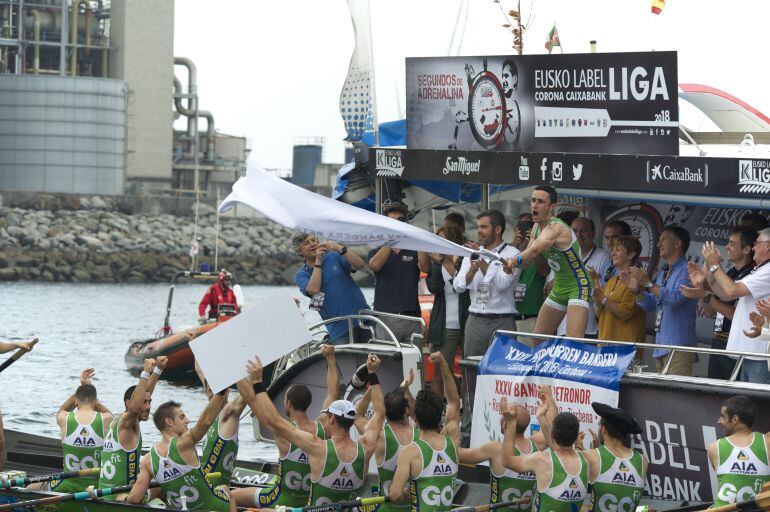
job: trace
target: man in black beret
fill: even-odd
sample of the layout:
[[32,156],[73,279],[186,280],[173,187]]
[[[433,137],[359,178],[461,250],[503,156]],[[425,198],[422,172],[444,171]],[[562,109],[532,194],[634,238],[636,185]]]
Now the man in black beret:
[[635,417],[621,409],[593,401],[592,407],[600,419],[598,436],[599,446],[584,453],[589,466],[589,475],[592,491],[590,506],[591,512],[634,512],[643,494],[648,465],[648,458],[631,448],[630,435],[643,432]]

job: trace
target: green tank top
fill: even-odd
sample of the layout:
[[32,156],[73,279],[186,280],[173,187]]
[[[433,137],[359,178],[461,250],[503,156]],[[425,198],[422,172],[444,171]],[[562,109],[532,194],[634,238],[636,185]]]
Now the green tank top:
[[643,458],[638,452],[634,451],[630,458],[626,459],[615,456],[605,446],[601,446],[597,449],[600,460],[600,470],[596,480],[592,483],[593,493],[591,500],[591,511],[596,512],[634,512],[642,497],[644,490],[643,467]]
[[[379,489],[379,494],[386,496],[389,494],[389,487],[395,473],[398,457],[403,449],[407,445],[401,445],[392,429],[390,425],[386,423],[383,428],[383,435],[385,450],[382,464],[378,465]],[[381,512],[386,512],[404,510],[410,510],[411,506],[409,503],[387,503],[382,505],[377,509]],[[419,431],[416,426],[412,425],[412,437],[409,443],[413,442],[419,438]]]
[[451,508],[454,492],[454,485],[458,470],[458,461],[456,449],[454,444],[449,436],[444,436],[445,442],[445,450],[435,450],[426,442],[419,438],[413,442],[420,449],[422,460],[422,470],[416,479],[410,479],[410,499],[412,511],[429,512],[445,511]]
[[580,463],[580,471],[574,475],[568,474],[556,453],[550,450],[552,473],[552,477],[548,488],[542,491],[538,488],[535,494],[534,508],[535,512],[579,512],[586,496],[588,477],[588,466],[582,454],[577,452]]
[[219,431],[219,418],[218,416],[207,432],[204,442],[202,453],[202,471],[204,475],[213,472],[220,472],[222,476],[214,482],[209,482],[213,485],[228,485],[234,469],[239,446],[238,434],[237,430],[231,438],[223,438]]
[[[141,431],[136,445],[128,450],[122,446],[119,439],[119,424],[123,415],[115,416],[104,440],[101,461],[102,459],[98,488],[106,488],[127,485],[133,485],[136,481],[139,470],[140,453],[142,445]],[[116,495],[102,497],[107,501],[115,501]]]
[[207,482],[201,469],[200,463],[196,466],[190,466],[185,463],[177,448],[177,438],[173,438],[169,446],[168,455],[164,457],[158,453],[154,445],[150,451],[152,474],[166,495],[166,501],[168,505],[177,509],[182,508],[183,499],[188,510],[197,511],[229,512],[229,498],[223,490],[215,488]]
[[[563,287],[573,286],[578,279],[588,279],[590,283],[590,277],[582,260],[580,247],[577,238],[571,228],[564,222],[559,219],[554,217],[549,220],[548,224],[558,224],[566,228],[571,236],[571,243],[569,247],[565,249],[560,249],[553,245],[546,250],[542,254],[549,266],[554,271],[554,289]],[[533,238],[538,239],[540,232],[539,224],[534,226]]]
[[[311,471],[308,456],[302,449],[291,443],[287,455],[279,460],[276,483],[271,487],[259,490],[254,502],[262,508],[277,506],[294,507],[302,507],[307,504],[311,485],[310,479]],[[320,421],[316,421],[316,436],[322,439],[325,438],[325,431]]]
[[770,480],[770,468],[767,448],[763,434],[755,431],[752,443],[748,447],[742,448],[736,446],[726,437],[718,440],[717,494],[714,498],[714,507],[750,500],[759,493],[763,485]]
[[517,282],[514,294],[516,307],[519,314],[527,316],[533,316],[538,314],[544,300],[544,287],[547,276],[542,276],[538,273],[536,265],[533,263],[523,269]]
[[353,460],[347,463],[340,460],[332,440],[326,440],[326,458],[321,477],[316,481],[311,480],[310,494],[307,504],[309,506],[325,505],[331,503],[353,499],[357,491],[363,487],[366,474],[366,458],[364,450],[361,444],[357,444],[357,453]]
[[[79,423],[74,411],[70,411],[67,416],[65,437],[62,441],[62,447],[64,466],[64,471],[74,471],[95,468],[99,468],[101,464],[102,449],[104,444],[104,428],[102,414],[96,411],[91,422],[87,424]],[[51,489],[60,492],[70,493],[84,490],[89,486],[97,486],[99,482],[99,475],[87,477],[73,478],[51,482]]]
[[[506,508],[500,510],[509,511],[527,511],[531,509],[532,503],[536,489],[536,478],[534,472],[520,473],[506,468],[505,472],[501,475],[496,475],[490,468],[491,503],[500,503],[512,501],[522,498],[529,497],[530,501],[528,503]],[[530,447],[529,454],[536,452],[537,448],[533,441],[529,439]],[[518,447],[515,447],[515,456],[528,455],[520,451]]]

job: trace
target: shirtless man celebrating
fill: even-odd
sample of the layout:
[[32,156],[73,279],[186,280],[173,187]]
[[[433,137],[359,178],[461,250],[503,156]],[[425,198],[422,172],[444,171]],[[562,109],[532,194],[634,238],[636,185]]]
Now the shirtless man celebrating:
[[583,262],[579,244],[575,234],[569,226],[554,215],[558,199],[555,189],[549,186],[542,185],[535,187],[531,197],[531,210],[534,223],[529,246],[519,255],[506,261],[506,271],[510,272],[521,267],[542,254],[555,274],[553,287],[540,309],[534,330],[536,334],[554,334],[557,328],[566,315],[566,335],[571,338],[583,338],[585,333],[593,290],[593,282]]

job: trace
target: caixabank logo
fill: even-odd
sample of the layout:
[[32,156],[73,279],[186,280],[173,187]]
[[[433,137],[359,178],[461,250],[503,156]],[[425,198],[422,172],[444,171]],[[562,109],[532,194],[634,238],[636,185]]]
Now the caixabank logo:
[[739,160],[738,180],[739,192],[751,194],[765,194],[770,192],[770,160]]

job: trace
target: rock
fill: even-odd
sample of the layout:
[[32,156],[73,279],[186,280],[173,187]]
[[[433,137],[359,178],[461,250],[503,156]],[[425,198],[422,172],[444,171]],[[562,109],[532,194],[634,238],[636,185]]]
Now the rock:
[[97,250],[103,248],[104,245],[102,241],[95,237],[84,235],[79,235],[74,239],[78,244],[87,246],[88,248]]
[[18,277],[18,273],[17,269],[13,268],[0,268],[0,281],[15,281]]
[[43,271],[40,276],[41,280],[45,281],[46,282],[53,282],[55,279],[54,275],[50,272],[46,271]]
[[[198,216],[202,216],[216,213],[216,209],[208,204],[202,203],[198,203]],[[194,215],[196,207],[195,202],[191,206],[191,210]]]
[[104,199],[98,196],[94,196],[90,198],[90,207],[93,209],[97,209],[101,210],[107,208],[107,204]]

